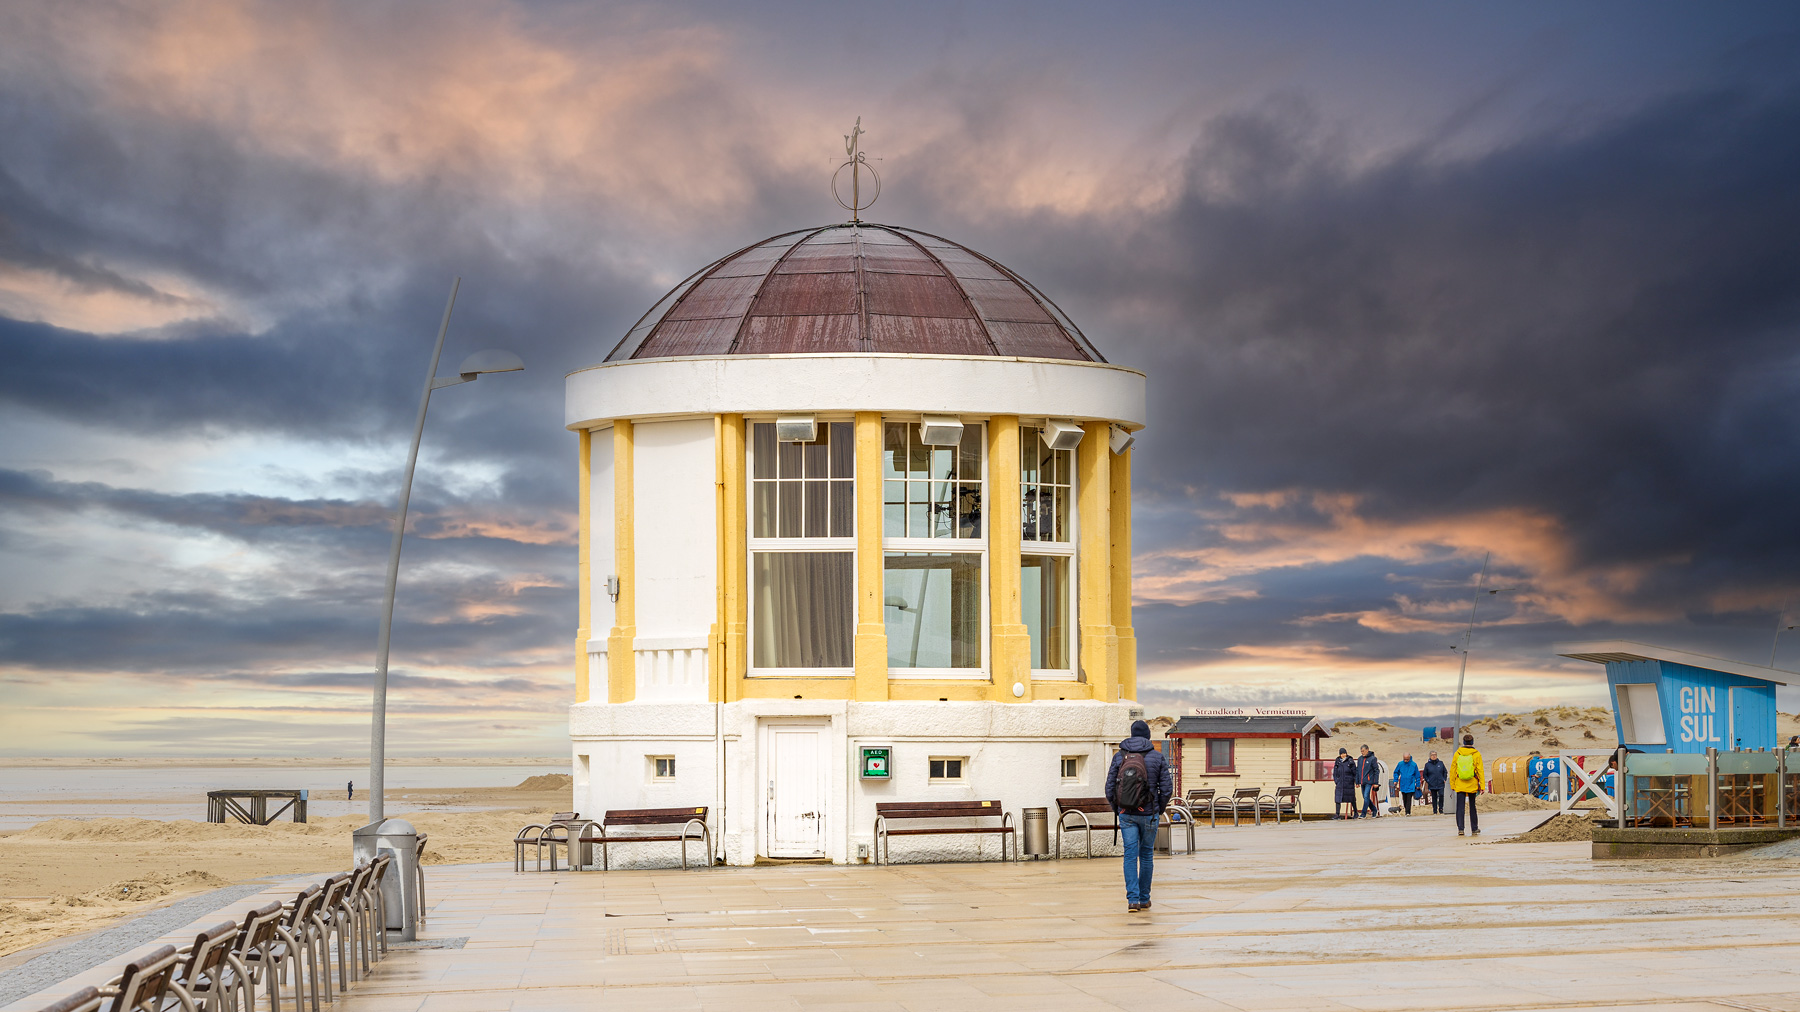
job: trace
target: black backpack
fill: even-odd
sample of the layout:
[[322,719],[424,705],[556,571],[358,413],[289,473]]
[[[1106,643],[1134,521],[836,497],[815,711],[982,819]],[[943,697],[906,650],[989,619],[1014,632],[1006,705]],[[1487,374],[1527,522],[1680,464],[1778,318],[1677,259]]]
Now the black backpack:
[[1138,752],[1126,752],[1119,768],[1115,790],[1117,804],[1123,809],[1141,810],[1150,806],[1153,797],[1145,754]]

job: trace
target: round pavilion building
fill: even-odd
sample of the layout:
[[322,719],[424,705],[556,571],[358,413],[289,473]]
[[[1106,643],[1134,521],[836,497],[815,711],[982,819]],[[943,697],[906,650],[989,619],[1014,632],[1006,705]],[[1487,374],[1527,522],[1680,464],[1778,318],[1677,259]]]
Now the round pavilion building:
[[[779,235],[714,261],[662,298],[603,361],[566,377],[566,423],[580,438],[579,619],[575,701],[570,710],[577,809],[589,819],[616,809],[706,807],[716,858],[742,865],[761,857],[869,860],[877,802],[993,800],[1011,814],[1065,797],[1101,795],[1110,752],[1137,711],[1130,587],[1130,441],[1145,419],[1145,374],[1109,363],[1049,298],[1008,268],[957,243],[912,229],[856,221]],[[978,836],[896,838],[893,859],[974,854]],[[662,861],[670,844],[617,849],[613,861]]]

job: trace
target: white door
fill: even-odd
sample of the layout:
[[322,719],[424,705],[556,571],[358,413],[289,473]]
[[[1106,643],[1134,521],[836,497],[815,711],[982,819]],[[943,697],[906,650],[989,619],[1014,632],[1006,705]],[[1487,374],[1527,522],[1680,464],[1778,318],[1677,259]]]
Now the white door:
[[769,725],[767,729],[766,795],[766,832],[767,856],[778,858],[813,858],[825,856],[825,821],[826,725]]

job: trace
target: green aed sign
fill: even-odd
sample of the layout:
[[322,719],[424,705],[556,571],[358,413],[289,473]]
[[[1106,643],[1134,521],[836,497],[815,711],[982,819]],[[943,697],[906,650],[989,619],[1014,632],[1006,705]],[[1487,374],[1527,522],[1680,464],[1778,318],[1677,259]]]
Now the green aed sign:
[[892,746],[862,746],[860,750],[861,756],[861,765],[860,776],[864,779],[891,779],[892,753]]

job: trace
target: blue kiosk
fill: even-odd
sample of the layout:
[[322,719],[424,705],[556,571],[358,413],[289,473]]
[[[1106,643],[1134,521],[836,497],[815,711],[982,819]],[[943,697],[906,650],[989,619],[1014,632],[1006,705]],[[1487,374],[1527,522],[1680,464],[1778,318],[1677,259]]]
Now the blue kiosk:
[[1558,646],[1559,656],[1604,664],[1620,746],[1636,751],[1702,755],[1710,748],[1723,752],[1774,749],[1782,743],[1777,740],[1776,686],[1789,684],[1775,676],[1790,673],[1772,668],[1629,641],[1603,641]]

